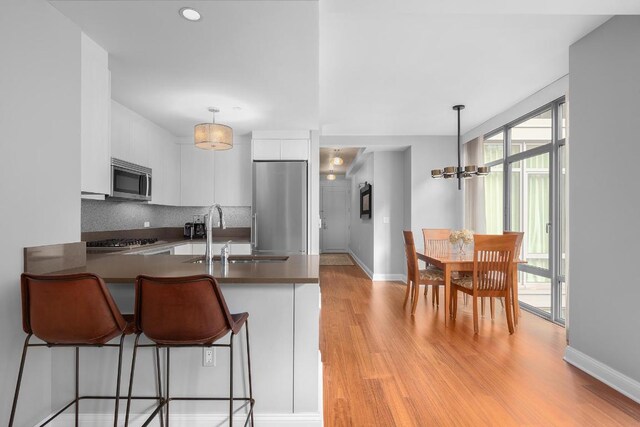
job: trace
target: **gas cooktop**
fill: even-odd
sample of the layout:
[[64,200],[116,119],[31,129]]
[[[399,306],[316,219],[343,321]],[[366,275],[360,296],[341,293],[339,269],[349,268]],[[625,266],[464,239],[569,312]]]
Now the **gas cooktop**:
[[101,249],[127,249],[141,246],[151,244],[158,242],[158,238],[143,238],[139,239],[107,239],[103,240],[91,241],[87,242],[86,247],[94,249],[98,248]]

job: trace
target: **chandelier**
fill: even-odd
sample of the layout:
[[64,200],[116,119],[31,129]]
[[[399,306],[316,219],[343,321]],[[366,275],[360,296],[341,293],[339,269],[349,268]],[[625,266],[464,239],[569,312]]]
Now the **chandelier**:
[[458,178],[458,189],[461,189],[461,180],[471,178],[475,176],[482,177],[488,175],[490,171],[490,168],[485,166],[476,167],[476,165],[469,165],[462,167],[461,164],[461,145],[460,122],[460,111],[466,107],[463,105],[455,105],[452,109],[457,111],[457,151],[458,161],[457,166],[448,166],[443,169],[435,169],[431,170],[431,176],[435,179],[443,178],[447,179],[454,178]]

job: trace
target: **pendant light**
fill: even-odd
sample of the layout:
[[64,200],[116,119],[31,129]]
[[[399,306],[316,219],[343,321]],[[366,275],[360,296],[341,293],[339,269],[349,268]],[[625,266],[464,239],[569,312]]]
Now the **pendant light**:
[[221,124],[215,123],[215,114],[219,112],[219,109],[215,108],[209,108],[208,111],[212,112],[213,118],[212,123],[205,123],[197,124],[194,129],[194,143],[196,147],[207,150],[227,150],[233,148],[233,131],[231,127]]
[[331,161],[332,164],[338,166],[342,165],[344,162],[343,158],[339,156],[339,151],[340,150],[336,149],[334,151],[334,156],[332,160]]
[[326,177],[327,180],[332,181],[336,179],[336,175],[334,174],[332,169],[331,169],[329,174]]
[[461,156],[460,111],[466,107],[463,105],[455,105],[452,109],[457,111],[457,144],[458,166],[448,166],[443,169],[437,169],[431,170],[431,176],[435,179],[443,178],[448,179],[456,177],[458,178],[458,189],[461,189],[461,180],[471,178],[475,176],[483,177],[489,174],[491,168],[483,166],[477,167],[474,165],[468,165],[463,168],[461,165]]

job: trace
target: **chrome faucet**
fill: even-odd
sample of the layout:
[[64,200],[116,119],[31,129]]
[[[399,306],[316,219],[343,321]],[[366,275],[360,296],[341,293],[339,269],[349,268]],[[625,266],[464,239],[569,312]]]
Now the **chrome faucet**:
[[213,264],[212,246],[213,242],[212,236],[213,220],[213,212],[217,209],[219,217],[219,229],[226,229],[222,208],[219,204],[215,204],[210,207],[207,215],[206,216],[206,237],[207,239],[205,251],[205,259],[207,264]]
[[233,242],[230,240],[222,247],[221,252],[221,265],[223,269],[227,268],[229,263],[230,245]]

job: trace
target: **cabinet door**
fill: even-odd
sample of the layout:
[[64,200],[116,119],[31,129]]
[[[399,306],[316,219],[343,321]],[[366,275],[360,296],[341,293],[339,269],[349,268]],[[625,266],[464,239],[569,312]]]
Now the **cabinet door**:
[[281,140],[269,140],[265,140],[256,139],[252,140],[253,152],[253,160],[281,160]]
[[235,255],[251,255],[251,244],[247,243],[234,243],[230,245],[230,254]]
[[305,139],[293,139],[289,140],[281,140],[281,160],[308,160],[309,156],[309,141]]
[[110,158],[111,154],[110,139],[110,76],[108,68],[108,53],[83,33],[81,33],[81,98],[81,191],[89,193],[104,194],[110,194]]
[[214,152],[212,151],[199,149],[190,144],[185,144],[181,146],[181,206],[208,206],[215,203],[214,192]]
[[150,203],[155,204],[167,204],[166,183],[166,174],[164,170],[163,163],[164,154],[166,150],[166,144],[161,138],[152,143],[153,147],[150,151],[148,157],[149,161],[147,166],[152,169],[152,199]]
[[215,174],[214,182],[215,192],[215,201],[223,206],[251,206],[251,171],[250,144],[236,144],[232,149],[224,151],[219,151],[215,153],[215,166],[214,170]]
[[153,136],[153,129],[150,123],[140,116],[134,113],[131,120],[130,159],[132,163],[148,167],[150,162],[149,154],[151,150],[151,141],[156,140]]
[[131,136],[130,125],[130,118],[125,107],[112,100],[111,105],[111,157],[126,161],[130,161],[130,140]]
[[193,245],[191,243],[187,243],[185,244],[179,245],[174,247],[174,255],[192,255],[193,249],[192,250]]
[[167,205],[180,206],[181,202],[181,150],[180,145],[172,142],[165,148],[163,159],[163,171],[165,176],[164,183],[165,187],[166,203]]
[[206,246],[206,242],[200,242],[196,243],[192,243],[191,245],[192,249],[192,255],[196,255],[200,256],[205,255]]

